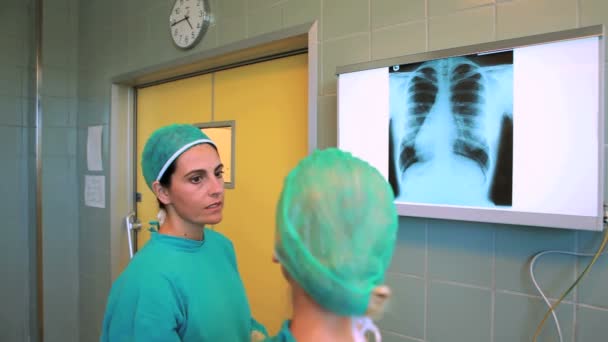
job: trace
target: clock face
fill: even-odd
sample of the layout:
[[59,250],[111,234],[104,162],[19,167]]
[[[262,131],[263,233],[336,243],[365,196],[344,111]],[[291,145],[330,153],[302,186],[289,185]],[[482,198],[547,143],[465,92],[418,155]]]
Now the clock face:
[[190,48],[197,44],[205,34],[208,27],[210,18],[208,0],[176,0],[170,14],[169,21],[171,37],[176,45],[181,48]]

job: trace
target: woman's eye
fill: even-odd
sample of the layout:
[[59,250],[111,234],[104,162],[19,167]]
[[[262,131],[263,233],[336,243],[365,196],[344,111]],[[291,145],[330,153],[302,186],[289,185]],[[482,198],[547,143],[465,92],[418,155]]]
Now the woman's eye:
[[224,171],[220,171],[216,172],[216,177],[219,178],[223,178]]
[[200,183],[202,181],[202,177],[198,176],[195,176],[193,177],[189,180],[193,183]]

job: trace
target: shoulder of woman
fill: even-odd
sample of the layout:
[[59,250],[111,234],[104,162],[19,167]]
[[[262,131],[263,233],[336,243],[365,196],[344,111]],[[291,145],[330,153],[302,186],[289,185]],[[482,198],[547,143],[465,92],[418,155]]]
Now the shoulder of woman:
[[209,239],[209,241],[215,241],[221,244],[222,244],[226,245],[233,249],[233,245],[231,241],[231,240],[221,233],[217,231],[209,229],[208,228],[205,232],[205,239]]
[[120,276],[122,284],[132,287],[142,289],[152,286],[156,286],[175,287],[175,282],[179,280],[180,269],[175,267],[175,263],[173,258],[167,258],[163,250],[155,251],[155,248],[144,248],[136,254],[134,258],[129,263],[126,268]]

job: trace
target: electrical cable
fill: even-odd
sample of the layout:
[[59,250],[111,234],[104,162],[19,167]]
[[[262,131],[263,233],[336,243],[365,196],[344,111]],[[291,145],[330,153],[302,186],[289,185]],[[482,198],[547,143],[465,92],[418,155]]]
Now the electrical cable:
[[[561,342],[563,341],[560,326],[555,311],[557,307],[570,292],[574,289],[596,261],[603,253],[602,253],[608,243],[608,229],[604,228],[605,232],[604,237],[596,253],[578,253],[574,252],[550,250],[537,253],[531,260],[529,268],[531,278],[537,291],[539,292],[549,309],[537,328],[532,341],[536,342],[538,337],[542,331],[542,328],[549,316],[552,315],[556,328],[558,332],[559,340]],[[534,266],[538,258],[547,254],[559,254],[568,255],[589,257],[593,256],[593,258],[574,282],[561,296],[556,303],[552,305],[540,287],[534,275]]]

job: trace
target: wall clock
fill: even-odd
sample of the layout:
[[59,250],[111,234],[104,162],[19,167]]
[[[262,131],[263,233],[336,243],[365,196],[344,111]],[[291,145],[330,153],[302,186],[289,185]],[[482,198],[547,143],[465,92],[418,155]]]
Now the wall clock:
[[188,49],[193,47],[201,41],[208,29],[211,18],[209,4],[209,0],[175,0],[169,18],[169,24],[171,37],[175,45],[182,49]]

